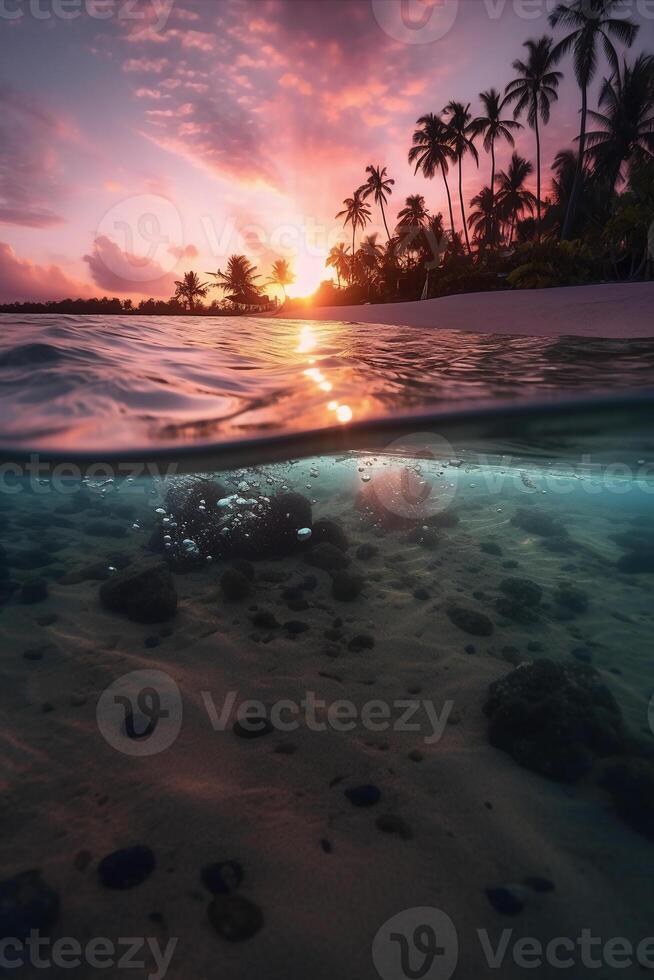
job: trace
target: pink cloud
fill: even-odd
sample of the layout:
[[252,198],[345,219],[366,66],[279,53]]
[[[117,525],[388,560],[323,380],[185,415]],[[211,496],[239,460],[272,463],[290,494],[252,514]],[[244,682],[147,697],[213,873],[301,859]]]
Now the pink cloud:
[[187,31],[183,33],[182,43],[183,47],[189,49],[195,49],[204,52],[209,52],[214,50],[215,42],[214,36],[207,33],[195,31]]
[[199,251],[195,245],[190,244],[184,247],[178,246],[172,246],[168,249],[169,253],[179,260],[183,258],[195,258],[199,255]]
[[157,59],[139,58],[126,59],[123,65],[123,71],[130,73],[135,72],[160,74],[169,64],[168,60],[164,58]]
[[280,77],[279,82],[280,86],[293,88],[302,94],[307,96],[313,94],[313,86],[304,79],[292,73],[286,73]]
[[200,19],[199,14],[193,11],[184,8],[176,7],[172,15],[179,21],[195,22]]
[[[92,279],[102,290],[112,293],[135,294],[147,294],[155,297],[172,295],[175,291],[173,274],[162,268],[158,262],[140,257],[122,250],[116,243],[106,236],[101,236],[94,241],[92,253],[82,256],[89,268]],[[170,253],[175,254],[171,248]]]
[[0,84],[0,99],[3,109],[0,119],[0,224],[45,228],[62,223],[64,218],[53,209],[53,201],[65,196],[59,168],[58,146],[67,137],[67,128],[55,116],[7,86]]
[[85,298],[91,294],[88,286],[67,276],[59,266],[53,264],[48,266],[40,265],[29,260],[19,258],[9,244],[0,242],[0,301],[4,303],[19,301],[42,301],[67,298]]

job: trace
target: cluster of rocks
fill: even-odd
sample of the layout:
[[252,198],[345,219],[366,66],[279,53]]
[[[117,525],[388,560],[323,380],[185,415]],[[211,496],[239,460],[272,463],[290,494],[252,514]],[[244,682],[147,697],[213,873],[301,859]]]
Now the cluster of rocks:
[[523,530],[540,538],[543,547],[555,553],[566,554],[574,550],[575,544],[563,523],[539,508],[530,507],[528,508],[518,508],[511,519],[511,524]]
[[543,591],[540,585],[526,578],[510,577],[500,582],[499,590],[502,594],[496,601],[495,606],[499,614],[518,623],[527,624],[537,622],[539,617],[538,607],[540,606],[543,595]]
[[293,492],[279,492],[271,496],[243,487],[232,492],[222,484],[210,479],[196,478],[174,484],[168,492],[162,512],[163,519],[154,530],[149,541],[149,550],[163,555],[174,570],[183,571],[193,568],[206,559],[242,559],[254,560],[282,557],[302,549],[311,538],[312,526],[311,502],[303,495]]
[[121,571],[117,571],[101,584],[99,594],[100,602],[106,610],[123,614],[136,623],[149,624],[163,622],[174,616],[177,610],[178,599],[172,575],[168,566],[158,558],[137,561]]
[[613,696],[592,667],[576,662],[562,664],[543,659],[528,665],[522,665],[490,686],[484,710],[489,719],[489,739],[491,744],[507,752],[522,765],[554,780],[574,783],[591,770],[596,759],[625,751],[626,737],[620,710]]
[[490,743],[508,753],[522,766],[553,780],[574,783],[590,775],[609,793],[616,813],[638,832],[654,840],[654,756],[630,735],[625,726],[616,700],[593,668],[581,663],[560,664],[549,660],[538,660],[532,664],[520,666],[505,677],[490,685],[484,709],[489,721],[488,735]]

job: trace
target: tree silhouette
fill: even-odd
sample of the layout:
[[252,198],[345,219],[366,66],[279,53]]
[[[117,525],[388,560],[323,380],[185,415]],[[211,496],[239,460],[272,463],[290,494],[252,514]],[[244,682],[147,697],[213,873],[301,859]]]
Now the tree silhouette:
[[612,77],[604,80],[598,106],[605,112],[589,112],[590,118],[602,128],[586,133],[587,144],[597,169],[609,174],[610,188],[614,189],[621,176],[622,164],[634,159],[642,161],[654,158],[654,57],[642,54],[631,67],[625,60],[622,69],[618,68]]
[[474,144],[475,127],[471,120],[470,105],[455,101],[450,101],[443,111],[445,115],[449,116],[448,123],[451,144],[458,162],[459,182],[459,194],[464,233],[468,252],[471,252],[466,219],[462,185],[462,162],[466,153],[470,153],[478,166],[479,162],[478,153]]
[[612,38],[630,47],[638,32],[639,27],[623,17],[614,17],[613,14],[624,12],[622,0],[574,0],[573,4],[559,3],[549,18],[550,25],[570,30],[569,34],[557,44],[552,56],[557,60],[572,49],[575,76],[582,94],[580,131],[577,170],[562,232],[562,239],[568,238],[574,221],[586,149],[586,132],[588,109],[588,88],[596,73],[598,60],[597,47],[601,39],[605,53],[614,72],[618,69],[618,60]]
[[370,207],[361,199],[360,188],[354,192],[352,197],[348,198],[343,201],[345,208],[336,214],[336,218],[344,218],[344,226],[350,223],[352,227],[352,257],[355,253],[355,242],[356,232],[358,228],[363,229],[371,219]]
[[294,282],[296,278],[291,269],[289,262],[284,259],[278,259],[273,264],[270,278],[267,281],[268,284],[279,286],[282,290],[284,301],[286,303],[286,286],[290,285]]
[[507,85],[505,101],[509,103],[515,102],[514,115],[516,119],[526,110],[528,125],[535,130],[537,154],[537,192],[536,197],[538,234],[540,235],[541,221],[541,149],[539,119],[546,125],[549,121],[552,103],[558,100],[558,87],[563,74],[552,69],[558,58],[554,55],[552,38],[545,35],[538,40],[528,40],[523,44],[528,50],[527,62],[517,59],[513,64],[514,69],[520,76]]
[[251,264],[245,255],[235,255],[229,257],[225,273],[220,269],[215,273],[208,273],[215,281],[215,285],[227,295],[227,299],[237,306],[248,306],[257,305],[261,299],[260,293],[255,281],[259,277],[256,273],[256,267]]
[[435,176],[436,170],[440,170],[446,190],[452,235],[455,235],[453,211],[450,192],[447,177],[450,162],[456,159],[455,153],[451,145],[449,128],[440,117],[433,114],[427,114],[420,117],[417,121],[418,128],[413,135],[413,144],[407,157],[410,163],[415,163],[415,175],[420,170],[427,179],[431,179]]
[[[520,124],[513,119],[502,119],[502,110],[506,101],[495,88],[480,93],[480,98],[486,114],[473,119],[474,134],[483,136],[483,145],[486,152],[491,154],[491,178],[490,182],[491,212],[494,204],[496,162],[495,157],[495,144],[497,140],[504,139],[513,147],[515,143],[513,132],[522,128]],[[480,198],[486,189],[485,187],[476,198]],[[494,241],[494,236],[491,232],[490,242]],[[486,197],[483,204],[487,203]]]
[[351,257],[348,253],[348,250],[344,243],[340,243],[331,248],[326,260],[326,266],[334,268],[336,272],[339,288],[341,284],[341,279],[347,280],[349,276],[350,270]]
[[187,304],[190,312],[195,310],[197,301],[202,298],[206,297],[210,284],[201,282],[198,276],[194,271],[185,273],[182,281],[175,281],[176,290],[175,295],[175,299],[181,300]]
[[370,165],[365,169],[369,176],[367,182],[358,189],[363,201],[373,194],[375,203],[380,206],[382,217],[388,240],[391,238],[386,219],[384,207],[392,193],[392,188],[395,181],[387,176],[387,167],[382,168]]
[[501,171],[498,175],[498,182],[497,205],[500,211],[510,223],[508,243],[512,244],[514,228],[519,217],[525,210],[532,214],[537,203],[536,196],[524,186],[527,179],[533,172],[533,165],[514,151],[507,171]]

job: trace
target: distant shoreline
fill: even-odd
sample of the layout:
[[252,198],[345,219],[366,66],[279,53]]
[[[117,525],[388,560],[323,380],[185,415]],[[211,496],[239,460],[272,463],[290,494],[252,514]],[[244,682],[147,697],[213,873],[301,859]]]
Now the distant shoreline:
[[466,331],[484,333],[541,336],[573,335],[609,339],[654,338],[654,282],[612,283],[530,290],[505,290],[490,292],[459,294],[421,301],[354,306],[313,307],[303,312],[280,312],[277,318],[292,320],[309,319],[323,321],[327,320]]
[[99,313],[80,313],[46,309],[33,311],[0,309],[0,316],[24,315],[75,316],[139,316],[217,318],[242,316],[262,319],[331,321],[367,324],[379,324],[410,328],[459,330],[471,332],[531,336],[583,336],[601,339],[623,339],[654,338],[654,282],[611,283],[526,290],[503,290],[457,294],[421,301],[405,301],[366,305],[308,306],[302,308],[254,313],[235,313],[207,311],[172,313],[154,313],[107,311]]

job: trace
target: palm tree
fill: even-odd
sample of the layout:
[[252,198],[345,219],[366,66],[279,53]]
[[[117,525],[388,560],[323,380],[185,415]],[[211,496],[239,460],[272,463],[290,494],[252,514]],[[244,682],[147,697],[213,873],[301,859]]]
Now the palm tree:
[[283,301],[286,302],[286,286],[290,285],[294,282],[296,278],[291,269],[288,261],[284,259],[278,259],[273,264],[270,278],[267,280],[267,284],[275,285],[281,287],[283,295]]
[[575,179],[567,210],[562,233],[562,239],[568,238],[574,221],[586,149],[586,130],[588,110],[588,88],[595,75],[598,61],[597,47],[601,37],[605,53],[614,72],[618,71],[618,59],[612,40],[614,38],[628,47],[632,45],[638,32],[639,26],[622,17],[612,17],[623,8],[622,0],[573,0],[572,4],[560,3],[550,15],[549,21],[552,28],[560,26],[571,31],[556,47],[552,55],[557,60],[572,49],[575,75],[582,95],[578,161]]
[[358,250],[355,257],[357,269],[359,273],[360,280],[368,286],[368,295],[378,276],[378,268],[384,254],[384,247],[377,242],[378,236],[376,232],[364,237]]
[[458,163],[459,179],[459,193],[464,233],[468,252],[470,253],[470,244],[466,220],[462,186],[462,161],[466,153],[470,152],[478,167],[479,159],[474,142],[475,129],[471,120],[470,105],[464,106],[461,102],[450,101],[443,111],[449,117],[448,124],[451,145]]
[[[512,132],[522,128],[521,124],[512,119],[501,119],[501,112],[507,101],[492,87],[490,90],[480,93],[480,99],[485,110],[485,115],[476,118],[473,122],[476,135],[483,135],[484,139],[483,145],[486,152],[491,154],[491,179],[490,183],[491,203],[491,211],[494,197],[496,163],[495,158],[495,142],[499,139],[504,139],[513,147],[515,143]],[[493,234],[488,241],[493,241]]]
[[536,200],[538,235],[540,235],[541,219],[541,151],[539,118],[545,126],[549,122],[552,103],[558,100],[558,85],[563,76],[561,72],[552,70],[557,58],[554,53],[552,39],[546,35],[537,40],[527,40],[524,45],[528,50],[528,57],[526,63],[518,59],[512,63],[514,69],[520,76],[508,84],[506,91],[506,103],[516,102],[513,117],[517,119],[526,109],[528,125],[535,130],[537,154],[537,189]]
[[349,223],[352,225],[352,257],[354,257],[355,251],[355,239],[357,228],[363,229],[370,220],[371,216],[370,207],[362,201],[360,189],[354,192],[352,197],[348,198],[343,201],[345,208],[336,214],[335,218],[344,218],[344,227]]
[[175,281],[176,290],[174,298],[187,303],[190,312],[194,312],[198,300],[206,296],[209,288],[209,284],[201,282],[198,276],[193,270],[184,274],[183,280],[179,281]]
[[398,248],[398,254],[414,252],[419,250],[421,233],[428,223],[429,213],[423,195],[417,194],[408,196],[405,200],[405,206],[398,212],[397,219],[396,233],[399,237]]
[[254,280],[260,277],[255,273],[256,267],[251,264],[245,255],[231,255],[228,260],[226,272],[219,270],[215,273],[209,273],[216,281],[215,285],[226,293],[229,300],[237,306],[245,306],[256,305],[260,298],[259,289]]
[[622,164],[633,159],[645,160],[654,158],[654,57],[641,54],[632,66],[624,62],[622,70],[618,69],[610,79],[605,79],[599,101],[599,109],[605,109],[604,113],[590,111],[589,116],[602,128],[586,134],[587,143],[598,170],[609,174],[610,186],[612,191],[621,176]]
[[405,200],[405,206],[398,212],[397,219],[398,227],[422,228],[426,223],[429,216],[429,212],[426,206],[424,195],[417,194],[415,195],[409,195]]
[[446,189],[452,235],[454,235],[454,222],[452,204],[447,177],[450,161],[455,160],[455,154],[451,145],[449,128],[440,117],[430,113],[422,116],[417,121],[417,125],[421,127],[414,132],[412,140],[413,144],[408,155],[409,163],[416,164],[414,173],[422,172],[425,178],[432,179],[435,175],[436,171],[440,169]]
[[493,245],[497,240],[497,234],[498,216],[495,204],[495,195],[492,187],[486,186],[470,201],[470,208],[474,209],[468,217],[468,225],[474,232],[474,240],[480,245]]
[[392,187],[395,183],[394,179],[387,177],[387,171],[386,167],[382,168],[370,165],[365,169],[369,176],[366,183],[359,190],[362,199],[365,200],[372,194],[376,203],[380,206],[382,217],[388,240],[389,242],[391,237],[389,231],[384,210],[384,206],[387,202],[388,198],[392,193]]
[[514,152],[507,171],[500,171],[497,178],[499,190],[496,197],[497,207],[511,223],[508,238],[508,245],[512,242],[515,225],[519,217],[525,210],[532,214],[537,203],[537,199],[532,192],[525,188],[525,182],[533,172],[533,164]]
[[326,260],[326,266],[334,268],[336,272],[339,288],[341,285],[341,279],[347,279],[349,275],[351,258],[344,243],[340,243],[331,248]]

